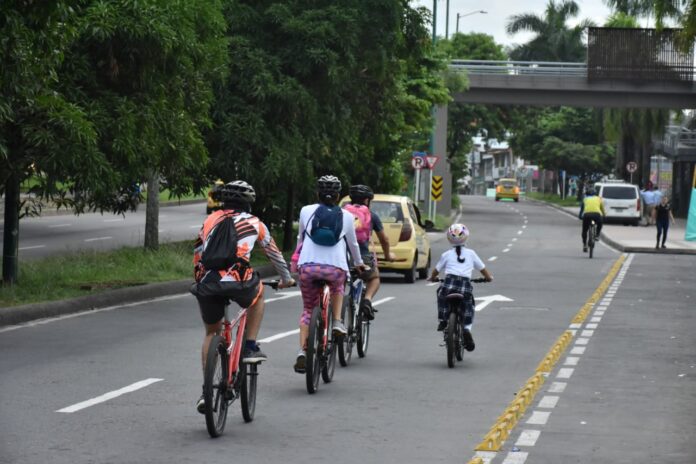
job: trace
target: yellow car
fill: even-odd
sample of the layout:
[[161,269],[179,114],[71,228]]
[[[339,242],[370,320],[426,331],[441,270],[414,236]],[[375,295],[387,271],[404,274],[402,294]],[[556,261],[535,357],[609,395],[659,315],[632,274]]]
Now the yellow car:
[[520,201],[519,200],[520,188],[517,179],[513,178],[500,178],[498,184],[496,188],[495,199],[497,201],[504,198],[512,199],[516,202]]
[[206,214],[210,214],[210,213],[219,209],[222,207],[222,203],[215,198],[214,194],[220,187],[224,185],[224,182],[219,178],[214,184],[210,190],[208,191],[207,198]]
[[[370,250],[376,253],[379,263],[380,270],[404,273],[406,283],[413,283],[419,278],[423,279],[427,278],[431,262],[431,253],[430,244],[425,229],[433,226],[431,220],[421,224],[420,212],[411,199],[405,196],[376,194],[369,207],[381,220],[390,244],[390,250],[395,256],[396,260],[391,262],[385,261],[381,246],[375,232],[372,233],[370,241]],[[348,197],[341,199],[341,205],[344,205],[350,201]]]

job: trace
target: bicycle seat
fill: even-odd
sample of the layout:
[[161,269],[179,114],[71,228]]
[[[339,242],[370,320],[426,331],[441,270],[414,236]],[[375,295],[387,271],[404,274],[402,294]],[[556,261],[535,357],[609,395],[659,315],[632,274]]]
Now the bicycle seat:
[[462,300],[466,297],[463,294],[459,293],[451,293],[446,296],[447,301],[448,300]]

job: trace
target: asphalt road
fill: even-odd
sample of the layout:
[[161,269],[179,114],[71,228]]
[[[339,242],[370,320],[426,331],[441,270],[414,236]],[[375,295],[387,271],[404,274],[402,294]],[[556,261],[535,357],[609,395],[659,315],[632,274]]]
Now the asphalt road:
[[[129,246],[142,246],[144,241],[145,221],[145,210],[144,206],[135,211],[122,215],[91,213],[80,215],[62,215],[25,218],[20,221],[19,241],[19,251],[20,259],[34,259],[52,255],[69,253],[79,250],[105,250]],[[205,202],[160,208],[159,221],[160,242],[165,242],[194,239],[205,218]],[[5,231],[0,223],[0,239]]]
[[[337,370],[332,384],[321,384],[318,394],[307,395],[303,377],[291,371],[298,343],[296,334],[262,344],[271,361],[262,366],[255,421],[244,424],[237,404],[233,404],[224,436],[211,440],[194,405],[202,385],[199,357],[202,330],[194,299],[185,295],[0,332],[0,463],[144,463],[177,462],[304,463],[318,459],[339,463],[467,463],[484,436],[603,279],[620,254],[600,245],[592,261],[578,249],[579,222],[553,209],[529,203],[496,203],[488,199],[465,197],[462,219],[472,230],[471,244],[495,275],[495,282],[474,287],[479,303],[491,301],[477,313],[474,330],[477,348],[452,370],[447,368],[441,337],[436,331],[435,288],[422,281],[406,285],[398,275],[385,276],[367,357]],[[609,296],[577,331],[572,343],[499,453],[485,456],[494,464],[507,463],[696,462],[696,452],[692,444],[696,423],[696,330],[694,256],[629,255]],[[270,293],[260,339],[296,329],[301,305],[296,290]],[[59,410],[144,381],[142,388],[68,414]],[[445,249],[444,236],[432,235],[435,257]]]

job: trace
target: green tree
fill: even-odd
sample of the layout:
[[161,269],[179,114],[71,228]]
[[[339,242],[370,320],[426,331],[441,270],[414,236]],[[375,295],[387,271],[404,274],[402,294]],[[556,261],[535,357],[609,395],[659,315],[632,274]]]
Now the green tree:
[[585,19],[575,26],[568,26],[568,21],[578,16],[579,12],[578,4],[572,0],[562,0],[558,2],[549,0],[543,16],[532,13],[526,13],[510,16],[506,28],[508,34],[514,34],[521,31],[536,33],[535,37],[525,44],[517,46],[510,52],[510,56],[513,60],[530,61],[547,61],[580,62],[585,60],[586,50],[583,40],[586,28],[594,25],[591,20]]
[[62,1],[48,2],[17,1],[0,3],[0,87],[2,94],[0,101],[0,188],[5,200],[3,258],[3,282],[10,285],[17,280],[20,207],[20,183],[26,179],[38,174],[52,181],[42,183],[36,192],[48,196],[55,195],[55,180],[60,179],[68,184],[80,183],[85,190],[96,193],[102,190],[110,173],[107,162],[97,148],[97,132],[83,109],[67,100],[57,89],[59,80],[57,71],[63,61],[64,53],[76,33],[76,25],[70,3]]
[[693,45],[696,38],[696,2],[693,0],[652,0],[652,3],[655,15],[656,25],[658,29],[663,29],[665,18],[672,18],[678,20],[678,25],[682,30],[680,44],[681,49],[685,52],[693,50]]

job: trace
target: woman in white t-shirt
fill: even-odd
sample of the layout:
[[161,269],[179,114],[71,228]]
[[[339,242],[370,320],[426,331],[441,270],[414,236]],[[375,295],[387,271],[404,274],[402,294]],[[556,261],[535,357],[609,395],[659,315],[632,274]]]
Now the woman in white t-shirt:
[[309,323],[313,309],[319,302],[321,289],[313,283],[319,280],[328,281],[331,298],[331,307],[334,319],[332,330],[340,335],[346,335],[346,329],[341,319],[341,313],[345,283],[349,269],[347,259],[347,248],[349,249],[355,265],[361,272],[365,270],[355,232],[353,215],[337,205],[341,190],[341,181],[334,176],[327,175],[319,178],[316,185],[320,203],[304,206],[300,211],[297,259],[297,266],[299,270],[299,279],[303,302],[303,310],[300,320],[300,349],[293,369],[299,373],[305,373],[306,345]]
[[443,253],[431,274],[430,281],[437,281],[440,273],[445,273],[444,281],[437,291],[438,309],[438,316],[439,322],[437,330],[442,332],[447,324],[447,314],[448,308],[446,296],[452,293],[461,293],[469,298],[465,298],[464,319],[465,326],[464,333],[466,351],[473,351],[475,346],[471,332],[474,316],[473,289],[470,281],[473,270],[478,270],[488,282],[492,281],[493,277],[475,251],[464,246],[469,234],[468,228],[462,224],[455,223],[450,226],[446,233],[447,239],[453,248]]

